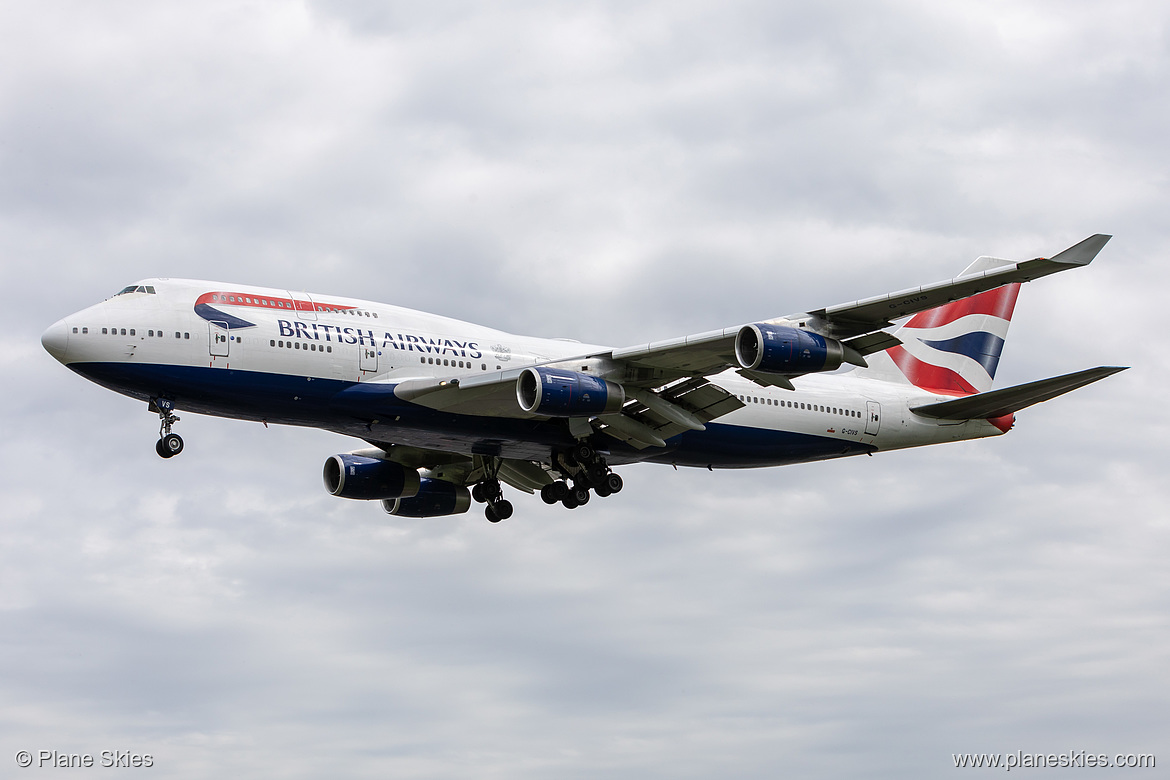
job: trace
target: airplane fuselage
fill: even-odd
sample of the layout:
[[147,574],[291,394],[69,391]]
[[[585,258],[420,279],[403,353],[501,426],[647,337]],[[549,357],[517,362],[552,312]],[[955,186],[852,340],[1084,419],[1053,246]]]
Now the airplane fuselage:
[[[56,323],[44,336],[45,347],[59,360],[84,377],[115,391],[143,401],[168,400],[176,409],[238,419],[317,427],[375,442],[387,442],[435,450],[539,461],[575,442],[563,418],[475,414],[432,408],[379,391],[374,404],[372,391],[423,380],[504,377],[516,366],[545,365],[602,375],[612,367],[596,357],[610,348],[564,340],[520,336],[449,318],[371,301],[217,282],[151,278]],[[942,421],[913,414],[910,407],[947,398],[920,389],[843,373],[811,374],[794,380],[795,390],[757,384],[729,370],[710,379],[745,404],[699,430],[689,430],[667,439],[665,447],[636,448],[616,439],[604,443],[610,464],[644,461],[713,468],[738,468],[783,465],[999,434],[1005,431],[986,420]]]

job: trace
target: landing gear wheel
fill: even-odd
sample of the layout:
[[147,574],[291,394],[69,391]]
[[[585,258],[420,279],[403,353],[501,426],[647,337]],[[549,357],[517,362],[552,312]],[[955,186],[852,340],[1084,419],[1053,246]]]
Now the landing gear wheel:
[[568,509],[576,509],[579,505],[574,496],[573,493],[570,492],[561,502],[564,507]]
[[507,499],[500,499],[491,505],[490,508],[499,520],[505,520],[511,517],[514,511],[513,506]]
[[598,463],[587,467],[586,474],[588,481],[594,485],[599,485],[604,482],[609,473],[608,469],[604,464]]
[[610,473],[606,478],[604,484],[611,494],[617,493],[621,491],[624,485],[622,478],[615,473]]
[[570,495],[579,507],[588,503],[590,496],[589,489],[584,487],[574,487],[570,493]]
[[477,483],[472,487],[471,494],[474,501],[478,503],[486,503],[487,499],[484,493],[484,489],[482,483]]
[[489,504],[485,509],[485,515],[488,521],[492,523],[499,523],[502,518],[498,516],[494,510],[492,505]]
[[156,453],[163,458],[170,458],[180,453],[183,449],[183,440],[176,434],[172,433],[172,426],[179,421],[179,417],[172,413],[174,406],[173,401],[159,398],[152,398],[147,410],[158,412],[160,420],[159,440],[156,444]]
[[599,497],[604,498],[611,496],[612,492],[605,481],[604,481],[593,488],[594,493]]
[[547,485],[543,486],[541,490],[541,498],[547,504],[551,505],[562,501],[567,496],[569,491],[567,484],[562,481],[558,481]]
[[582,442],[573,446],[570,450],[570,456],[579,464],[584,465],[593,460],[596,454],[595,450],[586,443]]
[[178,434],[170,433],[161,438],[156,444],[156,451],[162,458],[170,458],[182,452],[184,445],[183,441]]

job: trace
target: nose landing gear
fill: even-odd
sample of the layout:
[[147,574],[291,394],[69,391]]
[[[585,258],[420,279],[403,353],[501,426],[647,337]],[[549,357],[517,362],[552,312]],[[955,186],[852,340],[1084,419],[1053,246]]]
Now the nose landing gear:
[[182,438],[177,434],[172,432],[172,425],[178,422],[180,418],[172,413],[174,406],[172,400],[159,398],[151,400],[150,410],[158,412],[160,419],[160,437],[155,446],[156,452],[161,458],[168,459],[182,452],[184,445]]

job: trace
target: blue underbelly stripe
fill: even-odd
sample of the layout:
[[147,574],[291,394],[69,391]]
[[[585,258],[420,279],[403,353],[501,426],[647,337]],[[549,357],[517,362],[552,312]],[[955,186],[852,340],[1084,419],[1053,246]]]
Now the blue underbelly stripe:
[[[540,458],[554,448],[567,447],[574,441],[563,421],[462,415],[430,409],[396,398],[390,385],[207,367],[98,362],[69,364],[70,368],[94,382],[115,391],[145,401],[158,396],[173,399],[177,409],[218,416],[322,428],[370,440],[469,452],[492,452],[487,443],[506,457]],[[873,452],[875,447],[837,438],[720,423],[708,423],[706,431],[687,431],[668,440],[668,448],[635,449],[600,433],[593,443],[612,454],[611,463],[646,461],[698,467],[739,468],[781,465]]]

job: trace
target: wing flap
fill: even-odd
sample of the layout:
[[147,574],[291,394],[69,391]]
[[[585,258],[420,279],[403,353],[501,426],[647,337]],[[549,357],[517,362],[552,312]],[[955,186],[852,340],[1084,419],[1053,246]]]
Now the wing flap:
[[534,462],[514,459],[502,459],[499,465],[498,478],[515,488],[524,492],[531,494],[541,489],[544,485],[551,484],[554,480],[549,473]]
[[[655,394],[660,398],[680,407],[697,420],[706,423],[745,406],[738,398],[703,378],[695,378],[681,381],[667,387]],[[636,423],[639,427],[623,425],[623,419],[603,431],[640,449],[650,446],[664,446],[664,441],[689,430],[694,430],[693,425],[667,418],[658,411],[637,400],[633,400],[624,407],[621,416],[626,420]],[[610,417],[601,417],[598,421],[609,424]]]
[[1104,366],[1002,389],[942,402],[911,407],[910,411],[923,416],[942,419],[991,419],[1019,411],[1030,406],[1053,398],[1110,376],[1128,368]]

